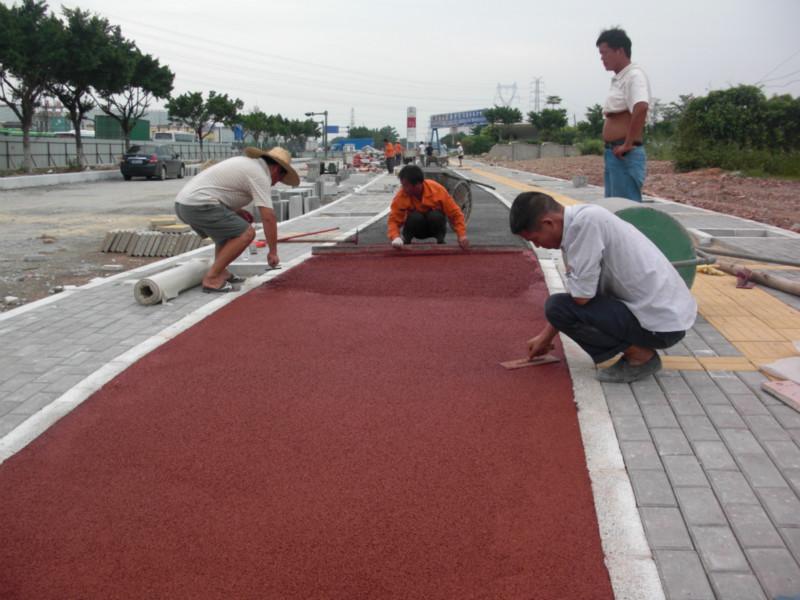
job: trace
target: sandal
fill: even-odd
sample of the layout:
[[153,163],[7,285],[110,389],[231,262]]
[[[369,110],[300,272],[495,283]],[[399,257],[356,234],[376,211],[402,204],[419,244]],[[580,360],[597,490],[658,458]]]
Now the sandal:
[[241,277],[234,274],[232,274],[228,277],[227,282],[233,284],[240,284],[245,282],[246,278]]
[[226,293],[231,292],[236,290],[229,282],[225,282],[223,285],[218,288],[211,287],[207,286],[202,286],[202,291],[205,293]]

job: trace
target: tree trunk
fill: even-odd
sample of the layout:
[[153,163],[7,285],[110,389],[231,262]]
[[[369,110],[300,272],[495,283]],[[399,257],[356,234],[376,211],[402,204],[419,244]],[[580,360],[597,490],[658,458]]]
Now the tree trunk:
[[81,118],[71,114],[71,120],[75,134],[76,151],[78,164],[81,170],[85,170],[88,165],[88,162],[85,156],[83,146],[80,126],[81,124]]
[[23,145],[23,151],[24,155],[23,162],[23,168],[24,172],[29,174],[33,172],[33,159],[31,150],[30,135],[33,120],[34,106],[33,99],[27,96],[21,100],[20,106],[22,115]]

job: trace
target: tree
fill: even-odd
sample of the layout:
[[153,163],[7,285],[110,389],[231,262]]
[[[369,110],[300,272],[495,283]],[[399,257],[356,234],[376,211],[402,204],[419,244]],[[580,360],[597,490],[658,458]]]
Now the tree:
[[29,173],[33,170],[30,142],[30,132],[35,112],[50,80],[52,64],[58,52],[58,45],[63,27],[59,20],[51,14],[47,14],[47,4],[42,0],[24,0],[20,5],[9,8],[0,3],[0,100],[10,108],[20,121],[23,132],[23,169]]
[[166,104],[170,120],[176,122],[184,124],[197,134],[200,145],[200,156],[203,160],[203,141],[213,130],[217,124],[222,123],[228,125],[236,122],[238,112],[244,105],[240,99],[231,100],[227,94],[218,94],[214,91],[210,91],[207,100],[203,100],[202,92],[185,93],[175,98],[170,99]]
[[239,116],[239,121],[244,131],[246,137],[248,135],[252,137],[254,146],[259,146],[262,135],[266,137],[270,130],[270,118],[263,112],[256,108],[248,114]]
[[[509,125],[520,122],[524,119],[521,112],[518,108],[495,106],[492,108],[484,110],[484,115],[490,125],[501,124]],[[491,133],[498,132],[497,128],[491,127]],[[500,139],[501,135],[498,135],[498,141],[502,141]]]
[[[76,150],[80,167],[85,167],[87,163],[84,153],[81,132],[81,124],[85,115],[96,105],[90,93],[94,85],[108,85],[109,79],[115,77],[114,73],[125,72],[125,55],[118,51],[122,38],[119,27],[112,27],[106,19],[78,9],[71,9],[64,7],[63,12],[67,20],[67,26],[63,29],[59,46],[59,51],[52,64],[53,79],[48,86],[48,90],[59,99],[67,111],[75,133]],[[122,83],[117,84],[120,88]]]
[[160,65],[158,60],[150,55],[142,54],[135,45],[121,37],[114,39],[114,50],[124,61],[120,73],[95,87],[97,104],[104,113],[118,122],[123,132],[126,151],[130,146],[130,134],[137,121],[145,114],[153,100],[168,97],[173,87],[174,75],[168,67]]
[[379,129],[371,129],[365,126],[356,126],[349,129],[349,137],[354,138],[371,138],[373,147],[379,148],[383,148],[383,139],[387,139],[392,142],[399,140],[399,135],[395,128],[391,126],[385,126]]
[[528,121],[538,129],[540,139],[544,141],[554,141],[553,136],[560,130],[566,127],[568,122],[566,109],[543,109],[540,113],[528,112]]
[[555,95],[551,95],[546,97],[545,104],[546,106],[550,106],[555,109],[555,107],[559,106],[562,102],[562,97]]
[[601,138],[605,118],[603,112],[603,107],[598,103],[586,108],[586,121],[578,122],[578,129],[585,137],[594,138]]

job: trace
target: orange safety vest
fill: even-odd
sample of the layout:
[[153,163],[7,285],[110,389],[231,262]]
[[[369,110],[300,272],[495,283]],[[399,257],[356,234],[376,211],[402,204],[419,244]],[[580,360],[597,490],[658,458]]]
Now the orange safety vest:
[[384,153],[386,158],[389,158],[394,157],[395,151],[394,146],[391,142],[387,142],[385,145]]

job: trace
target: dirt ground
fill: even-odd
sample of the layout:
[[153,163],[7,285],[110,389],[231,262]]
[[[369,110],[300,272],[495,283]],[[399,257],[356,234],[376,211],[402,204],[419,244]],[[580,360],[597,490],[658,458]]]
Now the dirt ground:
[[[707,169],[677,174],[669,161],[648,161],[648,174],[643,188],[646,194],[690,205],[744,218],[790,230],[800,233],[800,181],[746,177],[719,169]],[[519,170],[570,180],[577,175],[585,175],[590,184],[603,186],[603,158],[598,155],[564,158],[551,158],[521,161],[494,161],[490,163]]]

